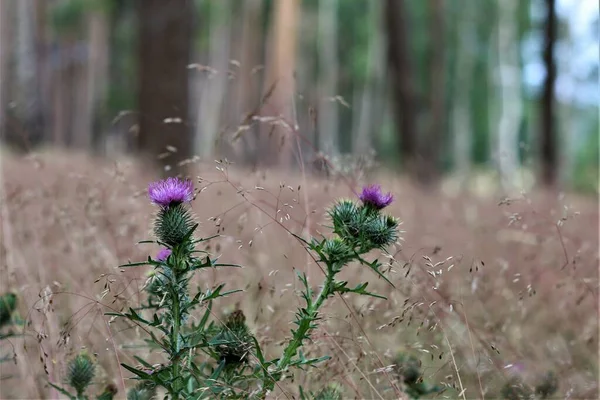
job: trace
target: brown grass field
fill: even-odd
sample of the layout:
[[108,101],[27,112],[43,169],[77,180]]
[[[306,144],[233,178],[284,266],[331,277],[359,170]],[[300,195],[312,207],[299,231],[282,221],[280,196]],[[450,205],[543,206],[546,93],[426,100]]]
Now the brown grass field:
[[[281,383],[272,398],[297,398],[299,384],[315,391],[332,381],[343,385],[345,398],[369,399],[398,398],[393,368],[395,354],[403,350],[421,359],[425,380],[449,386],[436,398],[497,399],[502,387],[515,372],[533,387],[547,370],[555,371],[560,381],[556,399],[598,399],[598,199],[576,195],[529,192],[507,200],[499,195],[477,196],[464,192],[422,192],[403,179],[381,174],[369,176],[368,182],[378,182],[397,197],[388,211],[402,220],[402,241],[386,255],[372,254],[387,261],[392,288],[369,271],[352,264],[341,274],[352,283],[369,280],[369,289],[388,297],[388,301],[352,295],[327,302],[322,321],[306,350],[309,356],[331,355],[324,367],[298,373],[294,382]],[[104,161],[77,154],[49,152],[32,157],[2,156],[0,292],[15,291],[20,296],[16,318],[24,320],[24,327],[10,328],[25,335],[0,341],[0,356],[10,358],[0,365],[0,396],[4,399],[60,398],[47,382],[62,382],[66,359],[83,346],[96,354],[100,366],[93,389],[97,394],[110,382],[119,388],[118,398],[125,398],[125,389],[134,386],[127,371],[118,367],[120,362],[137,364],[131,354],[143,354],[160,363],[161,355],[146,355],[139,330],[103,315],[108,310],[139,304],[148,267],[119,270],[118,265],[155,255],[157,246],[135,244],[151,237],[152,206],[145,195],[146,185],[155,178],[132,160]],[[226,262],[239,263],[243,268],[203,272],[196,281],[203,289],[225,281],[228,289],[245,289],[217,303],[216,320],[237,305],[246,313],[252,331],[274,357],[289,332],[296,307],[301,305],[294,270],[306,271],[315,288],[324,275],[289,231],[304,235],[328,232],[324,210],[337,198],[355,196],[348,181],[243,171],[221,165],[209,164],[198,168],[200,194],[192,204],[203,235],[222,234],[210,244],[209,250]]]

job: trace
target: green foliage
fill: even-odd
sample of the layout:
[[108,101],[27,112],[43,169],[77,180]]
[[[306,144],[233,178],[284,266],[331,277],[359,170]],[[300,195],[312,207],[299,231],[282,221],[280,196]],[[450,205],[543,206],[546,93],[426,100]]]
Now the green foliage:
[[314,399],[317,400],[342,400],[342,388],[337,384],[334,383],[329,385],[325,388],[318,392]]
[[6,325],[10,322],[12,313],[16,308],[17,302],[17,298],[16,294],[12,293],[8,293],[0,296],[0,328]]
[[58,2],[51,8],[51,18],[55,29],[62,34],[69,34],[76,33],[83,25],[85,21],[84,18],[87,13],[94,12],[105,12],[109,11],[113,4],[112,1],[100,0],[68,0],[64,1]]

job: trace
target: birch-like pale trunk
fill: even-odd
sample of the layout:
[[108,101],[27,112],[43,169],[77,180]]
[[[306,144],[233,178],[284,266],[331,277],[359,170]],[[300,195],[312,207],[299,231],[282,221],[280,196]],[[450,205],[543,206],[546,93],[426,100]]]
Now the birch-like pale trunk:
[[318,150],[328,155],[334,156],[339,152],[338,111],[338,102],[334,99],[337,95],[338,65],[338,60],[337,53],[338,49],[337,42],[337,18],[338,0],[320,0],[318,11],[318,46],[320,99],[319,104],[317,125],[318,129]]
[[210,39],[208,65],[210,70],[198,73],[202,74],[201,91],[197,117],[196,132],[197,154],[204,158],[212,154],[215,149],[215,144],[220,131],[221,113],[226,94],[228,79],[228,71],[230,56],[231,28],[229,22],[230,18],[231,2],[227,0],[223,0],[214,4],[219,15],[210,17],[209,33]]
[[498,3],[499,9],[498,40],[498,73],[501,97],[501,106],[499,118],[497,142],[497,152],[496,159],[503,189],[507,192],[513,192],[517,187],[517,176],[519,163],[518,156],[518,136],[523,110],[523,104],[521,96],[521,72],[519,59],[520,55],[518,41],[517,13],[519,0],[505,0]]

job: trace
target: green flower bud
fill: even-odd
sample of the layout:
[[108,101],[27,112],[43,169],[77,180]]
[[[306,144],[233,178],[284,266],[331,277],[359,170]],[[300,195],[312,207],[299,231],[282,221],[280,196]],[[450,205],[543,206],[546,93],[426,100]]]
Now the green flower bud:
[[342,262],[350,256],[351,249],[346,244],[340,237],[336,237],[331,239],[327,239],[324,244],[323,251],[328,257],[331,262]]
[[253,338],[245,322],[245,317],[242,310],[236,310],[229,316],[217,335],[211,340],[211,344],[215,346],[217,353],[224,359],[226,364],[239,364],[248,360],[247,356],[253,350],[254,346]]
[[97,400],[113,400],[114,396],[118,393],[118,389],[114,384],[110,384],[105,387],[105,388],[103,392],[97,397]]
[[83,351],[69,362],[67,369],[67,383],[76,390],[78,396],[82,395],[87,387],[91,384],[95,374],[95,370],[96,366],[90,356],[84,351]]
[[398,220],[392,216],[384,215],[377,215],[377,216],[368,220],[364,225],[364,238],[371,242],[374,247],[378,248],[382,248],[394,243],[398,238]]
[[333,223],[335,233],[337,233],[340,237],[348,239],[351,238],[355,238],[359,235],[361,224],[361,214],[356,204],[348,199],[340,201],[330,209],[328,213]]
[[178,204],[170,207],[161,208],[156,219],[154,230],[156,235],[160,241],[171,246],[176,246],[182,243],[194,225],[194,221],[190,212],[184,204]]

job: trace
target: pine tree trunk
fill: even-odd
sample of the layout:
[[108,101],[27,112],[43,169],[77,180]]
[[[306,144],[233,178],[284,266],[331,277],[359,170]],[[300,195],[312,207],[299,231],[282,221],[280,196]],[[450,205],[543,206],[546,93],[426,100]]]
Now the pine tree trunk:
[[269,39],[270,45],[267,70],[263,94],[268,98],[263,109],[263,116],[278,119],[278,123],[262,123],[259,145],[259,164],[266,166],[278,166],[286,168],[291,166],[293,151],[297,138],[294,131],[295,125],[295,82],[294,71],[296,59],[297,21],[300,11],[300,0],[275,1]]
[[394,0],[386,0],[384,13],[387,41],[387,59],[391,84],[391,90],[393,98],[393,112],[396,123],[396,128],[399,138],[399,151],[402,165],[407,172],[414,176],[416,171],[417,147],[417,116],[418,108],[414,85],[415,79],[411,63],[408,45],[410,29],[407,25],[408,18],[405,12],[405,5],[402,1]]
[[193,142],[189,121],[188,104],[189,98],[188,67],[190,60],[193,6],[192,0],[167,1],[163,0],[142,0],[137,3],[140,27],[139,44],[139,95],[138,99],[139,121],[138,147],[144,156],[156,166],[161,167],[164,174],[173,175],[186,170],[179,164],[192,156]]
[[420,142],[420,151],[421,161],[418,170],[420,177],[419,181],[427,185],[434,183],[440,174],[440,160],[442,144],[444,139],[445,113],[445,51],[444,40],[445,30],[443,0],[429,0],[430,28],[431,45],[429,51],[430,70],[429,85],[429,104],[431,112],[429,119],[429,125],[426,140]]

